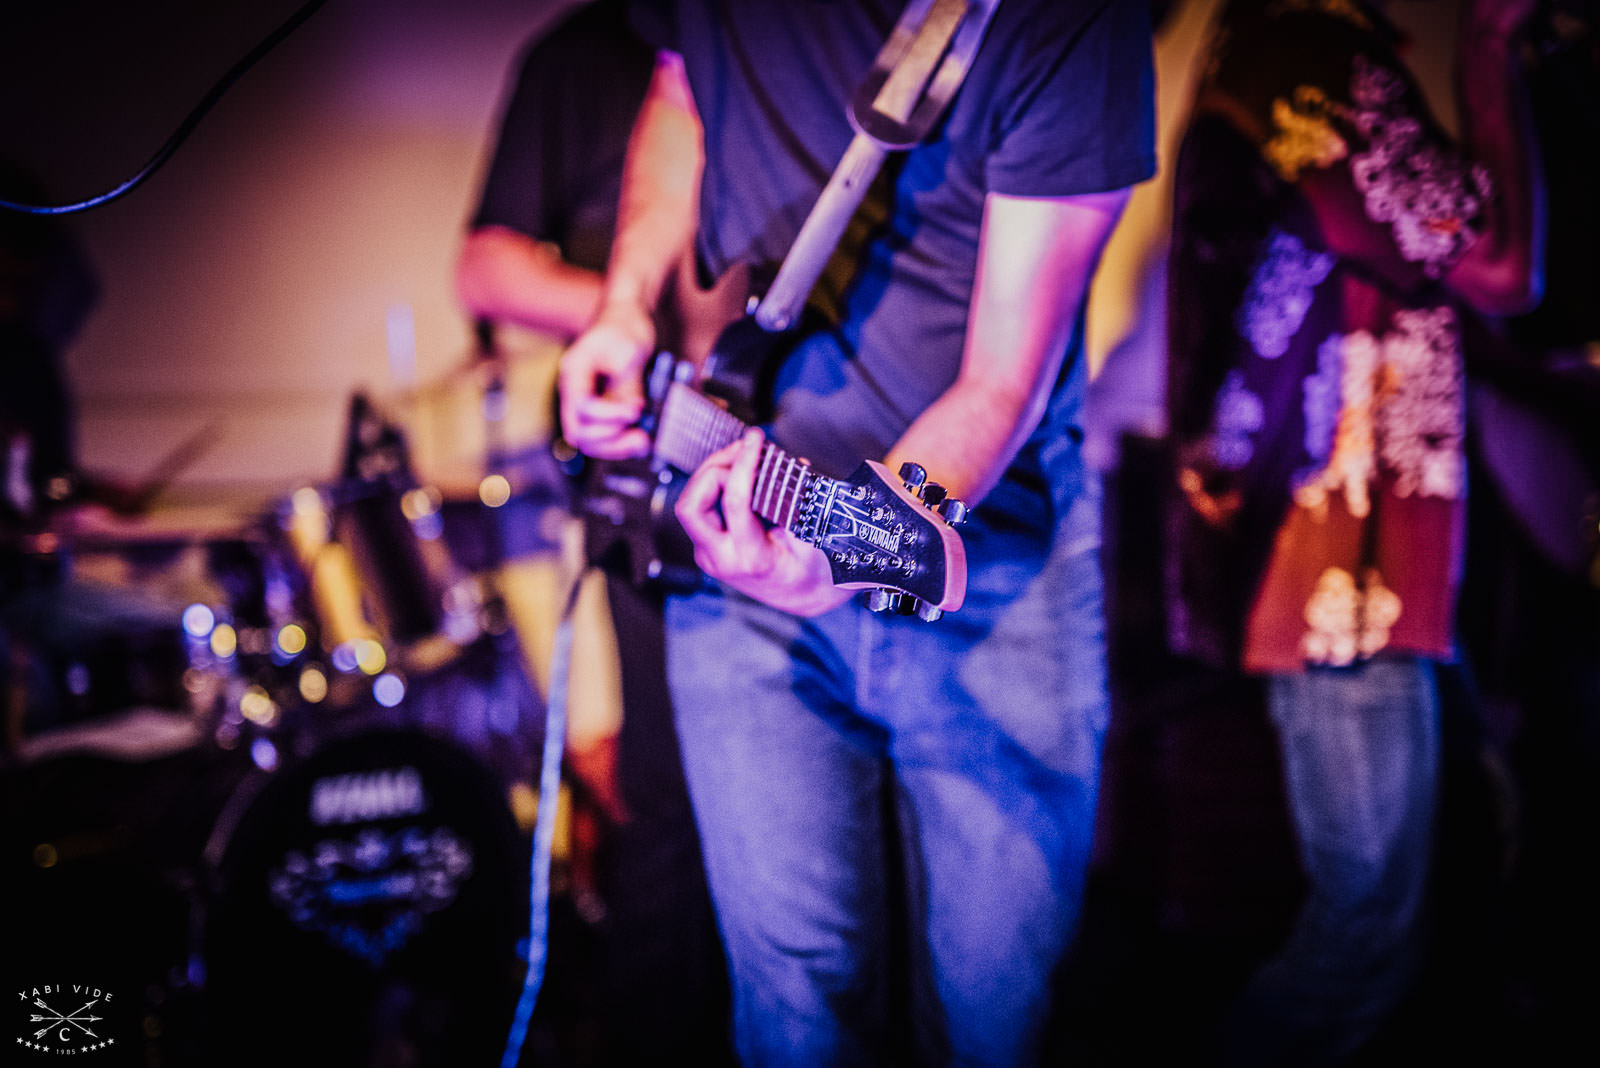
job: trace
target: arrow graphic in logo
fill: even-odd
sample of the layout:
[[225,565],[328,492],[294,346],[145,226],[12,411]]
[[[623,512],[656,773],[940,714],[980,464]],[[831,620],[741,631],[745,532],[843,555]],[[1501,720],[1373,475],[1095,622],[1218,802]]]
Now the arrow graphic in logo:
[[59,1025],[71,1024],[91,1037],[98,1038],[97,1034],[84,1024],[99,1021],[104,1017],[84,1014],[100,999],[94,999],[68,1016],[61,1014],[46,1003],[40,998],[36,998],[33,1004],[53,1015],[49,1016],[34,1014],[30,1015],[30,1022],[39,1022],[46,1021],[46,1026],[34,1033],[34,1039],[40,1039],[53,1028]]

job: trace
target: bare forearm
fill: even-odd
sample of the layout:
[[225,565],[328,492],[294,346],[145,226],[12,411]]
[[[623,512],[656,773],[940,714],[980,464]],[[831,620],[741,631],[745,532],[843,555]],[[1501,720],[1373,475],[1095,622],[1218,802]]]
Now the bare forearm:
[[571,340],[591,321],[599,305],[602,286],[602,274],[566,263],[555,249],[512,229],[490,226],[468,234],[456,266],[456,287],[459,300],[472,317],[517,325],[545,333],[565,342]]
[[702,152],[700,126],[680,58],[662,52],[630,140],[618,213],[618,223],[598,311],[591,325],[562,354],[559,378],[562,429],[569,442],[588,455],[606,460],[642,456],[649,452],[649,436],[639,424],[644,405],[642,375],[657,342],[654,313],[694,234]]
[[668,281],[693,239],[703,152],[700,126],[680,60],[665,52],[658,62],[650,90],[631,135],[618,210],[618,225],[605,280],[602,307],[614,304],[650,311],[656,307]]
[[910,425],[887,457],[891,471],[906,459],[919,463],[951,494],[973,507],[992,488],[1038,424],[1058,374],[1103,249],[1127,201],[1128,190],[1055,199],[1029,199],[991,195],[986,201],[977,275],[961,367],[954,383]]
[[1488,209],[1483,233],[1452,272],[1448,281],[1467,301],[1481,311],[1495,315],[1522,313],[1536,305],[1542,293],[1545,234],[1543,182],[1532,119],[1520,70],[1518,27],[1510,25],[1493,3],[1466,4],[1462,16],[1457,72],[1464,151],[1488,170],[1497,191]]
[[885,462],[891,471],[897,471],[901,463],[911,460],[928,470],[930,480],[940,483],[949,495],[974,507],[993,487],[1039,421],[1046,395],[1041,392],[1037,398],[1002,385],[974,380],[956,384],[922,412],[893,447]]

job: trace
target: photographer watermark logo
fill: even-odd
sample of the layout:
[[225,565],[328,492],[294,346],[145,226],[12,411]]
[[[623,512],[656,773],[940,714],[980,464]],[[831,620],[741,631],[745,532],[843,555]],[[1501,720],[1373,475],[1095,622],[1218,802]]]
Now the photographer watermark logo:
[[62,1055],[88,1054],[115,1047],[116,1039],[105,1034],[103,1012],[113,1000],[113,993],[91,984],[57,984],[40,986],[17,992],[28,1016],[27,1032],[16,1039],[17,1046],[40,1053]]

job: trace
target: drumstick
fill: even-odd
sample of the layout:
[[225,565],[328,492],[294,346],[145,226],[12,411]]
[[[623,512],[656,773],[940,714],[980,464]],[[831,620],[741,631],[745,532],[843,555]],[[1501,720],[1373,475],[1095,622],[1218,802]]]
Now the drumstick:
[[128,494],[125,510],[131,512],[142,512],[147,510],[158,496],[170,485],[177,475],[193,463],[220,439],[225,421],[222,417],[218,417],[191,434],[161,458],[146,476]]

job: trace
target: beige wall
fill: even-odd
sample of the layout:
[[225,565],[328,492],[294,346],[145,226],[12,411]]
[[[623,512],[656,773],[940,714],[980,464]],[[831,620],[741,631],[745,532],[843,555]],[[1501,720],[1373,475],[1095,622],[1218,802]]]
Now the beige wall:
[[[469,331],[452,298],[449,268],[473,197],[507,67],[523,39],[562,5],[558,0],[332,0],[233,87],[166,167],[129,196],[72,218],[101,277],[102,299],[67,361],[82,407],[80,443],[86,465],[137,478],[186,436],[215,421],[220,436],[174,487],[183,498],[246,499],[333,474],[350,391],[363,387],[383,398],[442,378],[468,355]],[[293,0],[218,6],[162,0],[146,6],[62,1],[55,15],[31,14],[0,45],[0,146],[44,176],[63,200],[99,192],[137,168],[220,74],[297,7]]]

